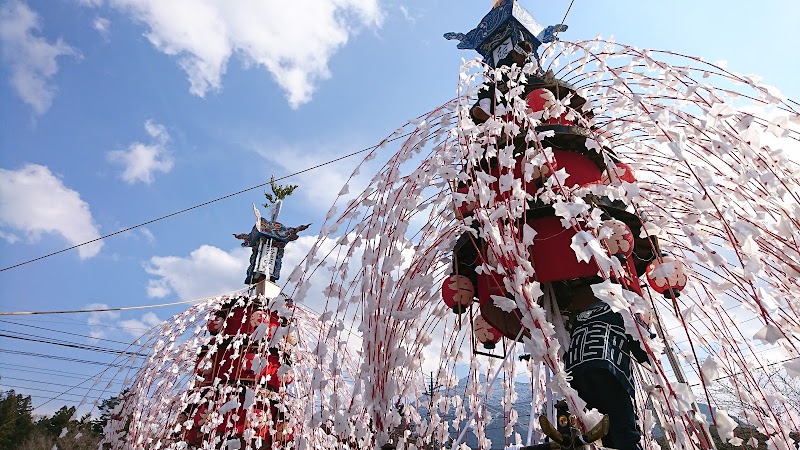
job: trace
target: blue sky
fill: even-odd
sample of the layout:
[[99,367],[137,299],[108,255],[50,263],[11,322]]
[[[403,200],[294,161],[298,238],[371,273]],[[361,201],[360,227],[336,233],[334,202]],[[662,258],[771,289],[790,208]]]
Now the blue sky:
[[[447,31],[469,31],[490,8],[491,1],[309,0],[290,2],[115,0],[0,0],[0,266],[6,267],[267,181],[375,144],[405,122],[454,97],[461,60],[475,57],[440,36]],[[74,250],[0,273],[0,310],[5,311],[40,311],[153,304],[192,299],[240,288],[248,255],[230,234],[249,231],[252,223],[251,203],[264,202],[260,189]],[[665,49],[714,61],[726,60],[731,71],[758,74],[791,98],[800,98],[796,77],[800,67],[794,30],[800,21],[800,4],[794,1],[672,1],[576,0],[566,22],[571,28],[560,36],[566,40],[590,39],[599,34],[642,48]],[[178,307],[120,313],[2,318],[41,327],[129,343],[145,328],[182,310]],[[356,161],[346,160],[290,180],[302,186],[283,208],[282,220],[289,225],[313,222],[308,236],[317,232],[329,205]],[[23,370],[57,369],[74,374],[94,374],[96,366],[0,353],[0,376],[25,379],[44,375]],[[104,361],[103,355],[1,338],[0,348]],[[570,2],[525,0],[521,3],[545,25],[560,22]],[[109,347],[117,344],[0,322],[0,328]],[[2,380],[3,386],[49,389],[33,382]],[[289,264],[301,257],[308,238],[289,250]],[[16,390],[46,397],[46,391]]]

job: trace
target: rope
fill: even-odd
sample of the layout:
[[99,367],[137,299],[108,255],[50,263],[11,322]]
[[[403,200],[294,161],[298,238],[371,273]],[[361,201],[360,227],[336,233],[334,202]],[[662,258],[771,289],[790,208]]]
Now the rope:
[[[563,24],[565,23],[568,15],[573,5],[574,1],[575,0],[571,0],[567,10],[561,22],[559,23]],[[561,29],[557,29],[555,33],[554,32],[554,37],[558,37],[557,36]]]

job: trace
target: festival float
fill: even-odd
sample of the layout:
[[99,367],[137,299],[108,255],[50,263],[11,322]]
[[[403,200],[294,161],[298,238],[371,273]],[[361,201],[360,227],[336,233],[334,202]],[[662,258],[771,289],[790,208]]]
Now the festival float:
[[[719,444],[779,450],[795,449],[800,413],[769,373],[800,377],[800,190],[798,105],[752,76],[738,75],[701,59],[665,51],[643,50],[602,39],[569,42],[566,24],[543,27],[515,0],[500,0],[471,32],[444,34],[480,56],[462,66],[458,97],[412,120],[374,147],[348,178],[308,253],[280,286],[276,285],[283,248],[301,232],[259,217],[252,233],[238,236],[254,251],[244,293],[209,299],[156,328],[141,348],[151,355],[135,375],[105,438],[109,448],[481,449],[563,449],[594,445],[616,448],[713,449]],[[367,185],[363,191],[350,193],[350,184]]]

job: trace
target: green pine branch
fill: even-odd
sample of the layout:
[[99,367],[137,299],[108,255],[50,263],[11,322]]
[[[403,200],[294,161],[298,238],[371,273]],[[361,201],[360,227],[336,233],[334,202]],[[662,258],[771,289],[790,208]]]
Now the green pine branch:
[[289,196],[294,192],[298,185],[286,185],[282,186],[277,184],[272,176],[270,180],[270,186],[273,193],[264,192],[264,194],[269,203],[263,204],[264,207],[268,207],[273,204],[278,200],[282,200]]

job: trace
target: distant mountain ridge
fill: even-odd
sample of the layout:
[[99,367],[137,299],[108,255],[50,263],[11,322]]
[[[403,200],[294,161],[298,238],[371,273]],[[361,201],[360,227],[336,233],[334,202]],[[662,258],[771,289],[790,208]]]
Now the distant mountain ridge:
[[[492,441],[492,450],[499,450],[506,447],[506,439],[504,435],[504,418],[501,400],[503,396],[502,383],[498,380],[484,403],[491,416],[491,421],[486,424],[486,437]],[[514,385],[517,396],[516,400],[513,404],[513,409],[517,411],[518,417],[517,422],[514,427],[514,431],[508,439],[509,446],[514,444],[514,433],[519,433],[523,446],[526,442],[531,411],[532,392],[530,383],[516,382]],[[473,426],[468,430],[464,441],[473,449],[478,448],[477,438],[474,433]],[[459,380],[458,386],[450,390],[450,396],[455,392],[464,392],[468,381],[466,377]],[[700,403],[698,406],[702,414],[710,420],[711,416],[711,409],[708,405]],[[457,430],[451,428],[450,432],[452,439],[456,439],[466,422],[462,422]],[[657,425],[653,432],[655,438],[663,437],[663,432]],[[455,418],[452,410],[442,418],[450,422]],[[421,408],[420,413],[424,418],[427,414],[427,408]],[[481,383],[485,383],[485,376],[480,376]],[[538,442],[531,442],[532,446]],[[741,423],[738,419],[734,419]]]

